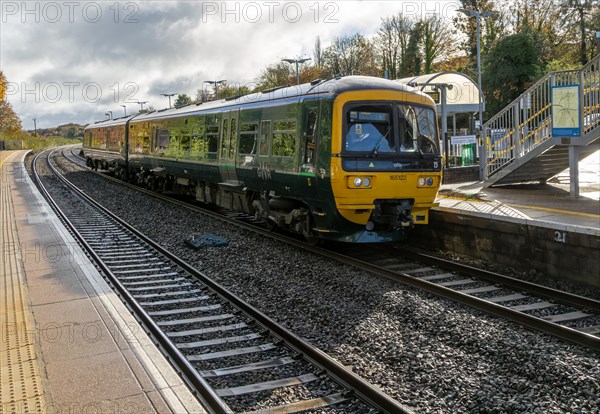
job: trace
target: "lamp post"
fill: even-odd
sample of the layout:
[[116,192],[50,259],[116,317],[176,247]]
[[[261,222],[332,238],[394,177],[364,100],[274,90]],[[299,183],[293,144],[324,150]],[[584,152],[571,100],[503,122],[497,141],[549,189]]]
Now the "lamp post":
[[310,60],[312,59],[309,57],[310,58],[292,59],[287,58],[281,60],[290,64],[295,64],[297,85],[301,84],[300,83],[299,64],[301,64]]
[[126,107],[126,105],[120,105],[123,107],[124,111],[124,116],[127,116]]
[[223,83],[227,81],[223,79],[224,80],[212,81],[204,81],[204,83],[207,83],[213,85],[215,90],[215,99],[217,100],[219,99],[218,92],[218,85]]
[[173,94],[161,94],[161,96],[163,96],[168,97],[169,101],[169,108],[172,108],[171,101],[171,97],[175,95],[175,93],[171,93]]
[[481,131],[483,124],[483,103],[484,99],[482,87],[481,72],[480,44],[480,22],[481,18],[488,17],[497,13],[497,11],[489,11],[481,12],[474,10],[462,8],[457,11],[459,11],[470,17],[476,17],[476,27],[477,49],[477,65],[478,77],[479,99],[479,130]]
[[137,101],[138,104],[140,104],[140,112],[143,111],[143,105],[149,102],[147,101]]
[[106,111],[108,112],[104,114],[109,117],[110,120],[114,119],[113,118],[113,116],[112,111]]

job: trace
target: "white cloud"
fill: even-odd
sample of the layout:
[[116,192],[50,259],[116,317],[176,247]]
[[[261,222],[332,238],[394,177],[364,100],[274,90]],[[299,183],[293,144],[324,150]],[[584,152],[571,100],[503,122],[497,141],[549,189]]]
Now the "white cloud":
[[166,107],[167,101],[160,93],[186,93],[193,96],[204,80],[225,79],[243,84],[252,82],[266,66],[284,57],[311,56],[316,36],[321,36],[323,46],[327,46],[334,37],[358,32],[370,36],[377,32],[382,18],[401,12],[418,16],[431,12],[450,14],[459,6],[457,1],[284,1],[196,1],[179,2],[175,1],[119,2],[110,1],[56,2],[37,1],[27,2],[2,0],[0,4],[1,10],[0,32],[0,68],[11,83],[8,99],[22,119],[25,128],[33,128],[32,118],[38,118],[38,127],[48,127],[69,122],[87,123],[103,118],[107,109],[120,114],[122,104],[127,103],[130,113],[140,107],[131,100],[143,100],[158,108]]

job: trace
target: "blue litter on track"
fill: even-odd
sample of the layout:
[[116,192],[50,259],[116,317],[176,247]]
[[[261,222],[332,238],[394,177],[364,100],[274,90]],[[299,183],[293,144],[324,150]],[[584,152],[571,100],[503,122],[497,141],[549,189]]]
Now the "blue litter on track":
[[195,234],[185,240],[185,244],[194,249],[197,250],[204,247],[221,247],[229,245],[227,241],[213,234]]

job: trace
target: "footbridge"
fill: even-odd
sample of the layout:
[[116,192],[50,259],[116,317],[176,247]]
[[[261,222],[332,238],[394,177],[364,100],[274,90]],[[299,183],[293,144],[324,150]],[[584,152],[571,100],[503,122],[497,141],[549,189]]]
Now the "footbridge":
[[[544,182],[569,167],[571,171],[571,195],[578,196],[577,164],[579,160],[600,149],[600,54],[580,69],[554,72],[546,75],[505,108],[486,122],[482,129],[482,144],[479,149],[481,176],[486,186],[509,184],[527,182]],[[553,91],[556,100],[556,89],[562,89],[565,93],[567,88],[578,95],[574,96],[575,109],[570,111],[560,108],[558,102],[552,103]],[[562,124],[565,116],[575,118],[566,121],[574,128],[558,129],[557,120],[560,114]],[[553,122],[553,114],[557,119]]]

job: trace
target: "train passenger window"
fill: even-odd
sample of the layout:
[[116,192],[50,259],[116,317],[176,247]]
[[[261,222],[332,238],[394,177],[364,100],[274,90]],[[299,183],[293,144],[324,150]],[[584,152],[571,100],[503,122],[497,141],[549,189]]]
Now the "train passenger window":
[[202,158],[207,151],[207,141],[205,135],[205,128],[203,123],[203,119],[200,119],[192,130],[191,140],[190,147],[190,151],[192,156],[198,158]]
[[191,147],[191,139],[190,135],[184,135],[180,137],[180,145],[179,149],[182,154],[182,155],[186,155],[190,153]]
[[157,135],[157,150],[162,151],[168,149],[170,140],[169,130],[167,129],[159,129]]
[[207,126],[206,131],[207,145],[209,153],[217,153],[218,144],[219,128],[218,124],[212,124]]
[[228,125],[228,119],[223,119],[222,126],[223,124],[222,133],[221,149],[220,156],[222,158],[226,158],[227,156],[227,151],[230,138],[228,132],[229,132]]
[[311,108],[307,110],[306,124],[304,150],[304,164],[314,164],[316,141],[316,130],[318,115],[318,108]]
[[229,150],[229,157],[230,159],[234,157],[237,141],[237,118],[233,117],[231,119],[230,131]]
[[269,154],[269,146],[271,131],[271,120],[266,120],[261,122],[260,128],[259,143],[259,156],[267,157]]
[[296,148],[296,120],[287,120],[285,121],[280,121],[274,122],[273,139],[272,138],[271,151],[272,155],[277,156],[293,156]]
[[247,155],[256,153],[257,138],[258,130],[258,123],[243,123],[240,127],[239,150],[239,154]]

